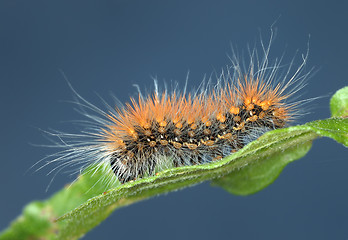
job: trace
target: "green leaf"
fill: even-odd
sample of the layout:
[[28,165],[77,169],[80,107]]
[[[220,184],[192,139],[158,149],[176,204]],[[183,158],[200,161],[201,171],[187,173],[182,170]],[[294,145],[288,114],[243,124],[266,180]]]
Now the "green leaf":
[[342,117],[347,118],[348,116],[348,86],[345,87],[339,90],[335,93],[331,99],[330,104],[330,106],[332,117]]
[[330,137],[331,138],[342,144],[347,147],[348,147],[348,118],[330,118],[332,119],[313,121],[315,122],[310,122],[306,124],[311,130],[322,136]]
[[[308,123],[304,125],[292,127],[286,129],[276,130],[266,134],[256,141],[252,142],[236,153],[223,159],[223,160],[208,164],[183,167],[171,169],[162,172],[156,176],[142,179],[122,185],[117,188],[109,190],[106,194],[100,195],[91,199],[87,202],[74,210],[61,217],[60,221],[66,221],[66,226],[60,233],[59,239],[67,239],[72,236],[78,237],[86,231],[92,228],[109,215],[113,210],[150,197],[199,183],[206,180],[211,180],[222,176],[241,175],[238,180],[243,180],[243,176],[250,166],[250,173],[263,179],[260,183],[252,179],[251,184],[247,184],[242,181],[235,184],[235,188],[231,188],[227,183],[229,181],[225,181],[220,185],[230,192],[243,195],[253,193],[269,185],[279,174],[282,168],[288,163],[302,156],[309,150],[312,140],[316,138],[321,134],[322,130],[318,131]],[[347,127],[348,119],[326,119],[312,125],[324,127],[333,122],[338,126],[343,126]],[[257,169],[254,163],[262,165],[263,169]],[[264,159],[268,160],[263,164]],[[218,179],[215,184],[219,184]]]
[[[230,193],[238,195],[248,195],[257,192],[261,190],[270,184],[276,179],[287,164],[304,156],[311,148],[311,140],[298,145],[295,144],[290,146],[287,145],[290,140],[281,141],[273,144],[272,148],[279,149],[278,153],[274,152],[273,153],[262,150],[259,151],[264,151],[264,154],[247,166],[239,170],[217,179],[213,180],[212,185],[215,186],[220,186]],[[299,136],[294,136],[293,139],[297,138]]]
[[[23,215],[14,221],[8,230],[4,231],[0,236],[0,240],[11,239],[78,239],[101,222],[116,209],[153,196],[190,186],[208,180],[213,180],[213,185],[222,187],[232,193],[242,195],[252,194],[264,188],[273,182],[287,164],[305,155],[310,149],[312,140],[320,136],[327,136],[348,147],[348,119],[336,117],[329,119],[316,121],[301,125],[269,132],[249,144],[239,151],[219,161],[207,164],[168,169],[159,173],[155,176],[142,179],[122,185],[115,185],[105,193],[105,183],[99,180],[104,176],[102,171],[90,171],[94,168],[87,169],[71,186],[66,187],[46,201],[34,202],[25,207]],[[331,108],[334,116],[342,115],[346,117],[347,105],[341,104],[347,100],[346,90],[336,94],[331,102]]]
[[[105,177],[103,171],[92,172],[90,167],[71,185],[67,185],[60,191],[55,194],[49,199],[45,201],[35,201],[29,204],[24,208],[22,216],[18,217],[11,225],[9,228],[0,234],[0,240],[35,239],[58,239],[57,235],[65,226],[65,222],[57,222],[56,219],[66,213],[72,210],[78,206],[84,203],[89,199],[102,193],[105,189],[105,182],[99,181]],[[115,185],[112,187],[116,187],[119,185]]]
[[308,123],[304,125],[292,127],[285,129],[277,130],[267,133],[251,144],[255,144],[264,142],[263,146],[256,151],[254,155],[254,159],[250,165],[237,171],[234,171],[224,176],[213,181],[213,185],[222,187],[228,192],[239,195],[248,195],[261,190],[270,184],[276,179],[287,164],[304,156],[310,149],[312,140],[319,136],[324,136],[332,138],[348,147],[348,119],[338,118],[321,120]]

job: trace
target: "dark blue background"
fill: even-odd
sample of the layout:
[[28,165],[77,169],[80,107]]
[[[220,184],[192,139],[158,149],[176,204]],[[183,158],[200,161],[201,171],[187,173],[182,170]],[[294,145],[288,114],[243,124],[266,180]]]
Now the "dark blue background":
[[[226,54],[230,53],[230,42],[244,50],[247,44],[258,42],[260,28],[265,40],[269,35],[270,26],[276,20],[277,36],[271,56],[278,56],[286,49],[288,61],[297,49],[305,53],[310,33],[310,53],[308,67],[315,66],[319,71],[310,81],[303,98],[333,94],[337,89],[347,85],[348,48],[347,21],[347,1],[305,1],[301,0],[283,1],[51,1],[30,1],[2,0],[0,4],[0,93],[1,125],[0,144],[1,156],[0,179],[0,229],[4,229],[18,215],[25,204],[35,199],[46,199],[70,180],[67,175],[58,175],[47,193],[45,189],[51,178],[45,176],[49,169],[34,173],[25,173],[28,168],[48,153],[53,153],[50,149],[33,147],[28,143],[47,143],[36,127],[71,130],[71,126],[60,122],[80,118],[73,110],[73,106],[59,100],[72,100],[72,94],[59,70],[63,71],[80,94],[92,102],[100,104],[95,92],[108,99],[110,90],[124,103],[136,90],[131,85],[136,82],[143,87],[152,85],[151,76],[156,76],[161,80],[178,80],[182,85],[190,69],[190,86],[196,86],[202,79],[205,73],[209,74],[215,69],[219,69],[229,63]],[[206,183],[180,191],[148,200],[117,211],[103,223],[88,234],[84,239],[293,239],[348,239],[348,167],[347,150],[330,139],[319,139],[306,157],[287,166],[275,183],[266,189],[254,195],[246,197],[233,196],[219,188],[213,188]],[[302,118],[300,122],[329,117],[328,97],[313,101],[311,113]]]

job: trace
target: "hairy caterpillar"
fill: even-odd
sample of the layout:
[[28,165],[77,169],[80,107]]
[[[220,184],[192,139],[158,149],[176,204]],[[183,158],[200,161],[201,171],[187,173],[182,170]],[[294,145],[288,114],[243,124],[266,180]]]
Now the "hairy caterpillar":
[[71,87],[74,92],[82,114],[90,120],[85,122],[86,129],[78,134],[70,134],[59,132],[49,133],[61,139],[55,145],[63,150],[51,156],[53,159],[46,164],[57,163],[58,171],[70,165],[80,165],[87,166],[92,163],[97,167],[101,167],[108,173],[113,172],[117,179],[122,183],[151,175],[165,168],[207,163],[218,160],[233,153],[268,131],[284,127],[298,115],[298,108],[304,101],[293,102],[294,95],[304,86],[311,71],[305,72],[304,67],[308,57],[308,51],[302,58],[302,63],[297,67],[293,68],[293,61],[285,68],[281,66],[282,57],[270,63],[269,55],[272,39],[272,34],[267,47],[261,42],[261,54],[255,49],[249,52],[250,63],[245,67],[235,53],[231,59],[232,65],[223,70],[215,79],[203,83],[194,91],[179,90],[177,85],[160,91],[156,80],[154,92],[143,95],[140,91],[137,97],[130,99],[130,103],[123,105],[119,103],[115,106],[106,105],[106,111],[100,109],[83,98]]

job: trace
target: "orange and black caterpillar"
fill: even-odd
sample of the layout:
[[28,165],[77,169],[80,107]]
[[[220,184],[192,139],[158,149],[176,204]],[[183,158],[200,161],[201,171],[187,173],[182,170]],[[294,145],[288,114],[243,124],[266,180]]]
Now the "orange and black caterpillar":
[[112,153],[110,160],[111,167],[117,177],[122,183],[142,177],[146,174],[152,175],[159,161],[163,161],[163,157],[172,159],[174,167],[205,163],[220,159],[236,151],[265,132],[271,130],[284,127],[291,117],[290,113],[293,106],[284,104],[287,95],[281,94],[284,89],[279,85],[274,86],[259,79],[254,79],[250,76],[246,76],[243,80],[239,80],[234,87],[228,81],[225,86],[192,96],[190,93],[186,96],[175,92],[171,94],[165,93],[149,95],[143,99],[140,95],[137,102],[134,98],[122,110],[117,110],[117,114],[109,114],[108,117],[113,124],[107,126],[103,131],[105,142]]
[[58,166],[54,170],[60,171],[69,165],[86,167],[93,163],[94,169],[102,167],[109,176],[112,172],[121,183],[152,175],[157,171],[166,168],[208,163],[222,158],[233,153],[268,131],[284,127],[299,114],[299,106],[307,101],[294,101],[298,96],[298,91],[302,89],[311,71],[303,71],[309,53],[302,57],[302,63],[297,67],[293,68],[293,61],[285,68],[281,63],[282,57],[270,63],[268,59],[272,37],[267,47],[261,44],[262,53],[260,55],[255,49],[249,54],[250,61],[248,65],[242,64],[235,54],[231,59],[232,65],[218,75],[215,82],[211,79],[194,91],[186,92],[186,87],[179,91],[177,86],[172,89],[166,88],[161,92],[158,88],[157,81],[155,81],[155,92],[143,96],[140,92],[137,98],[131,98],[130,103],[123,105],[118,103],[113,106],[106,104],[107,111],[103,111],[83,98],[71,87],[76,97],[76,102],[80,107],[80,112],[90,120],[83,122],[84,130],[76,134],[65,133],[56,131],[48,133],[59,138],[53,146],[64,149],[50,156],[51,160],[45,165],[57,162]]

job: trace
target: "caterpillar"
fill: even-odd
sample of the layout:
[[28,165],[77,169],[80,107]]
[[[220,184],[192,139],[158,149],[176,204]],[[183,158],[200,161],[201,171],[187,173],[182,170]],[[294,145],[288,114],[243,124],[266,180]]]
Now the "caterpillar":
[[282,57],[270,63],[269,56],[273,34],[266,47],[261,40],[261,53],[255,49],[249,51],[249,64],[245,65],[235,54],[230,58],[232,64],[215,76],[215,80],[211,78],[203,82],[196,90],[187,91],[187,83],[181,91],[176,83],[172,88],[160,89],[155,79],[154,91],[146,94],[139,93],[124,105],[119,103],[112,106],[105,103],[106,110],[102,110],[86,100],[75,91],[68,82],[76,97],[76,102],[80,107],[80,112],[90,120],[85,122],[86,129],[77,134],[70,134],[57,131],[48,133],[61,140],[55,146],[64,149],[57,153],[53,154],[47,164],[58,163],[55,169],[59,171],[70,165],[80,165],[87,166],[92,163],[109,173],[113,173],[120,183],[124,183],[141,178],[154,175],[158,171],[167,168],[207,163],[218,160],[237,151],[266,132],[271,130],[285,127],[299,115],[299,107],[305,101],[294,101],[299,90],[303,88],[311,71],[303,71],[308,57],[308,52],[302,56],[301,64],[295,68],[292,60],[286,68],[281,64]]

